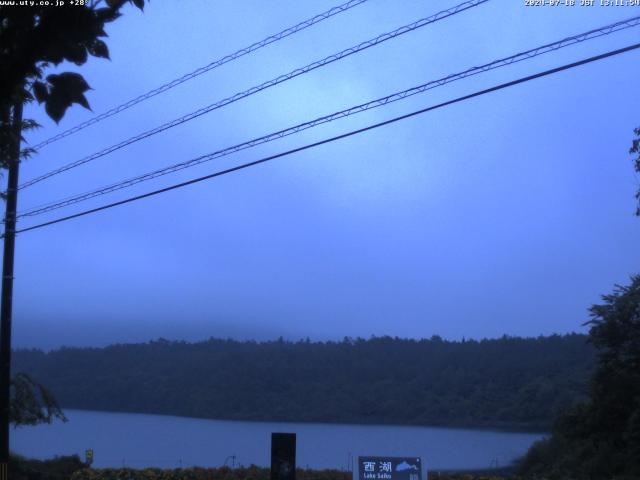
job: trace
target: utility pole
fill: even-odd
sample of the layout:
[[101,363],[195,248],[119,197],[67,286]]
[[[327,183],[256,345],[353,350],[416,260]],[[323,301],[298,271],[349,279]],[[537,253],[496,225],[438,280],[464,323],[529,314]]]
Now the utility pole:
[[13,106],[13,115],[6,120],[11,122],[10,133],[7,137],[7,141],[10,145],[7,151],[8,182],[6,196],[5,224],[0,316],[0,480],[8,480],[10,400],[11,370],[11,333],[15,239],[19,166],[20,160],[20,149],[22,125],[22,114],[23,106],[21,101],[17,100]]

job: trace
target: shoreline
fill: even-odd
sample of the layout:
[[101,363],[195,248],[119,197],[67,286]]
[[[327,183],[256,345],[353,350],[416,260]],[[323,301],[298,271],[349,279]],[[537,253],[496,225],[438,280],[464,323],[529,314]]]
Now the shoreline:
[[171,417],[175,418],[235,423],[257,423],[322,425],[325,426],[343,426],[374,427],[378,426],[408,428],[423,428],[436,429],[477,431],[501,433],[541,434],[550,435],[550,429],[531,427],[531,428],[519,426],[498,426],[494,424],[485,426],[477,425],[473,426],[465,425],[425,424],[411,423],[399,423],[379,421],[365,422],[351,421],[347,422],[268,419],[226,418],[218,418],[183,415],[168,413],[144,412],[137,411],[111,410],[96,410],[84,408],[62,406],[63,411],[75,411],[97,413],[116,414],[139,415],[166,417]]

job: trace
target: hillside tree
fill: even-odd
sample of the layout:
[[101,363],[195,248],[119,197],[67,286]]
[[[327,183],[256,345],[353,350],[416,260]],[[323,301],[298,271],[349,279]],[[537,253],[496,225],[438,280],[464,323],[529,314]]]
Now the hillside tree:
[[[636,156],[633,161],[634,163],[634,168],[637,174],[640,174],[640,126],[634,130],[636,137],[632,142],[632,145],[630,149],[629,153]],[[636,209],[636,215],[640,217],[640,187],[636,193],[637,204]]]
[[589,399],[563,414],[557,421],[551,437],[535,444],[522,461],[522,472],[533,478],[566,479],[582,479],[609,478],[623,480],[640,478],[640,276],[633,276],[628,286],[617,286],[611,294],[603,296],[603,303],[590,307],[591,316],[589,338],[598,351],[597,364],[591,379]]

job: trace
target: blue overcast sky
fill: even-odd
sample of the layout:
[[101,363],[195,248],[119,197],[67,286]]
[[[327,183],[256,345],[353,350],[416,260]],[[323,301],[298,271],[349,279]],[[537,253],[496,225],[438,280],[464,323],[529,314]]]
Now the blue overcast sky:
[[[418,338],[436,334],[452,339],[585,331],[589,305],[640,270],[640,219],[633,216],[638,185],[628,152],[635,127],[640,126],[638,84],[640,53],[636,51],[472,100],[240,172],[93,215],[18,235],[16,259],[14,343],[21,348],[147,341],[154,338],[197,340],[210,337],[339,339],[345,336],[395,335]],[[20,192],[20,210],[197,156],[452,73],[640,13],[640,7],[525,7],[524,0],[495,0],[260,93]],[[63,70],[80,71],[93,88],[87,95],[95,114],[338,4],[334,1],[187,0],[149,3],[143,14],[132,8],[108,28],[111,61],[92,59],[83,68],[65,64]],[[24,181],[179,116],[372,37],[455,5],[455,1],[373,0],[211,72],[48,147],[22,165],[21,177]],[[27,225],[167,185],[374,123],[489,86],[640,41],[640,29],[635,28],[442,87],[403,101],[22,223]],[[91,117],[92,113],[75,105],[58,126],[33,105],[26,112],[45,127],[28,137],[32,144]]]

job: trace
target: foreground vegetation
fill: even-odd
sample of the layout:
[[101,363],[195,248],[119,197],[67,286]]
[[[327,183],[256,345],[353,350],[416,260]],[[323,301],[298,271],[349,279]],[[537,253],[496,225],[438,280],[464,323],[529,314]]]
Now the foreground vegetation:
[[598,350],[597,366],[591,380],[589,396],[587,401],[568,410],[558,418],[551,437],[534,445],[521,463],[521,471],[533,477],[554,479],[600,479],[633,480],[640,479],[640,276],[635,276],[629,286],[620,286],[611,294],[603,297],[603,304],[592,306],[589,338]]
[[[248,468],[229,469],[224,467],[216,469],[195,468],[164,470],[152,468],[135,470],[131,469],[103,469],[97,470],[89,469],[76,471],[70,480],[119,480],[123,479],[132,480],[270,480],[270,469],[252,466]],[[296,480],[353,480],[352,472],[333,470],[308,470],[298,469],[296,473]],[[479,475],[464,473],[457,474],[453,473],[434,474],[429,474],[429,480],[503,480],[503,478],[489,475]]]
[[47,353],[37,350],[17,350],[14,355],[14,367],[39,379],[44,379],[62,407],[94,410],[166,414],[217,419],[410,424],[548,430],[557,414],[586,398],[588,376],[594,360],[594,352],[583,334],[534,338],[505,337],[491,340],[450,342],[435,336],[430,339],[412,340],[395,338],[347,339],[341,342],[277,341],[260,343],[213,339],[198,343],[172,342],[160,340],[142,344],[116,345],[104,348],[65,348]]
[[11,480],[68,480],[76,473],[85,468],[85,464],[81,462],[78,456],[64,456],[42,461],[38,460],[29,459],[16,455],[11,455],[9,463],[10,475]]
[[[61,457],[46,461],[27,460],[20,457],[13,457],[15,480],[193,480],[270,480],[270,469],[253,466],[233,469],[228,467],[210,468],[160,469],[156,468],[134,469],[129,468],[107,469],[97,469],[87,468],[77,456]],[[316,470],[298,469],[296,473],[296,480],[352,480],[352,472],[336,470]],[[501,480],[505,477],[492,475],[489,471],[480,473],[434,473],[429,475],[429,479],[450,480]]]

